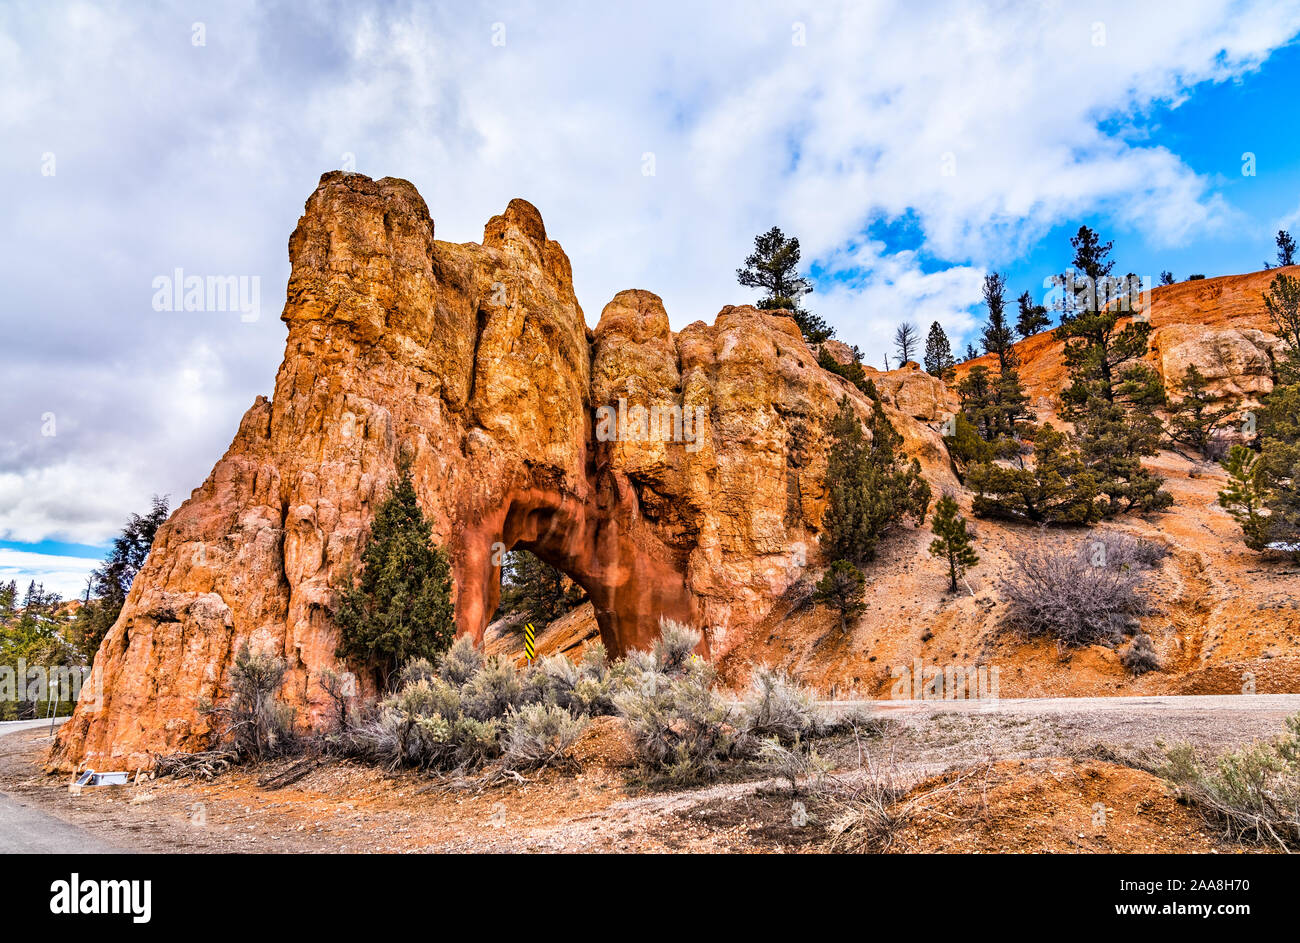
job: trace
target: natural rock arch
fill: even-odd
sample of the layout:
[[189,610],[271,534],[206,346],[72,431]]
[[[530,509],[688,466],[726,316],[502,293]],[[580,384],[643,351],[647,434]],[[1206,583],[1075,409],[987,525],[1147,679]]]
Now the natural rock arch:
[[[59,737],[58,762],[147,766],[150,754],[201,748],[209,731],[199,703],[221,698],[229,664],[241,644],[282,656],[289,666],[283,695],[309,724],[329,711],[320,673],[336,666],[333,612],[339,590],[352,576],[372,516],[404,455],[435,538],[452,556],[459,630],[479,639],[498,599],[500,551],[528,548],[582,584],[593,600],[602,634],[614,653],[651,644],[662,615],[690,621],[704,630],[708,651],[722,655],[817,558],[817,532],[825,502],[826,432],[843,396],[866,414],[867,402],[854,386],[821,368],[790,317],[746,307],[724,307],[712,325],[697,321],[674,333],[659,297],[642,290],[619,292],[590,331],[574,294],[569,261],[532,205],[517,199],[486,225],[482,244],[439,242],[425,202],[407,181],[331,171],[323,176],[288,244],[292,266],[282,318],[289,331],[272,398],[257,397],[222,460],[163,527],[97,657],[90,685]],[[912,417],[950,399],[939,380],[918,373],[898,378],[896,394],[880,383],[890,417],[940,487],[954,485],[939,434]],[[615,404],[689,413],[697,420],[689,441],[653,436],[598,437],[593,431],[595,410]],[[918,403],[905,415],[889,404]]]

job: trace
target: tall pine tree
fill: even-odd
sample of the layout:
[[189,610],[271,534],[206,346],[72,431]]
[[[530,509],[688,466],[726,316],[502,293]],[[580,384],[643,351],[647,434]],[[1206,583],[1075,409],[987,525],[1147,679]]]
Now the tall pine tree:
[[823,545],[831,560],[844,560],[859,567],[874,558],[879,540],[903,519],[910,516],[918,526],[925,520],[930,500],[930,487],[921,476],[919,463],[914,459],[909,463],[897,453],[903,441],[885,415],[879,402],[873,402],[871,417],[865,430],[849,398],[844,397],[831,427],[832,443],[828,459],[826,482],[829,500],[823,519]]

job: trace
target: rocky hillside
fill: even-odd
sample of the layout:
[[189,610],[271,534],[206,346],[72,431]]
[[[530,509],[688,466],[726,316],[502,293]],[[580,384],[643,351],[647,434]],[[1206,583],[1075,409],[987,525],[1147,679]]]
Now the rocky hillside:
[[[891,665],[1001,662],[1003,694],[1171,688],[1248,664],[1260,668],[1262,691],[1276,674],[1264,661],[1290,652],[1299,586],[1294,575],[1263,568],[1235,542],[1232,522],[1212,504],[1217,472],[1162,454],[1178,503],[1169,515],[1114,524],[1167,541],[1174,554],[1164,573],[1165,623],[1148,627],[1168,665],[1159,678],[1127,683],[1106,652],[1086,653],[1064,667],[1054,651],[1007,644],[996,631],[996,575],[1031,532],[980,524],[982,562],[963,597],[946,596],[942,568],[926,552],[929,530],[902,529],[868,573],[870,610],[845,637],[818,610],[793,610],[788,589],[824,564],[818,549],[829,421],[845,395],[865,415],[868,401],[847,381],[823,369],[789,317],[733,306],[673,333],[660,298],[644,290],[619,292],[590,331],[574,295],[569,261],[533,206],[518,199],[486,224],[482,244],[438,242],[426,203],[408,182],[335,172],[323,176],[288,244],[292,268],[282,316],[289,334],[272,396],[251,405],[226,455],[161,530],[120,617],[98,654],[91,691],[60,735],[56,762],[118,768],[148,765],[148,753],[199,748],[209,731],[198,704],[219,696],[228,665],[242,642],[283,656],[290,667],[285,695],[308,723],[327,709],[319,673],[335,664],[332,607],[400,457],[409,459],[421,503],[452,560],[459,631],[481,638],[498,602],[501,550],[528,548],[581,583],[592,600],[542,639],[544,650],[573,650],[599,635],[614,652],[647,645],[662,614],[702,625],[708,652],[736,682],[759,660],[787,664],[830,693],[888,694]],[[1269,350],[1259,295],[1267,274],[1174,285],[1156,294],[1157,355],[1167,376],[1194,361],[1231,396],[1266,393]],[[890,418],[937,491],[960,489],[937,429],[957,405],[945,384],[910,366],[888,373],[870,372]],[[1048,334],[1021,343],[1025,379],[1045,410],[1061,382],[1060,352]],[[512,636],[489,632],[489,646],[510,651]]]

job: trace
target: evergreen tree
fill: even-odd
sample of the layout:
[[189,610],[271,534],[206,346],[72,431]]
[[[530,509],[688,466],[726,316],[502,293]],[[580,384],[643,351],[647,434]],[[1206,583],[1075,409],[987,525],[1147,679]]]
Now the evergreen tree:
[[[1268,511],[1266,532],[1268,541],[1274,548],[1284,550],[1300,563],[1300,381],[1276,388],[1268,397],[1260,418],[1260,453],[1261,477],[1265,491],[1265,505]],[[1293,356],[1288,358],[1293,376],[1296,362]]]
[[1176,280],[1171,272],[1165,270],[1160,273],[1158,285],[1167,286],[1175,284]]
[[737,270],[737,279],[742,286],[762,289],[765,293],[757,306],[764,310],[788,310],[808,343],[820,343],[832,337],[835,331],[821,318],[803,308],[800,299],[814,290],[810,280],[797,273],[801,252],[798,239],[786,237],[777,226],[755,238],[755,249],[745,260],[744,265]]
[[983,297],[989,312],[988,322],[983,331],[982,338],[985,353],[997,354],[1000,372],[1004,373],[1018,365],[1013,347],[1014,334],[1006,319],[1005,308],[1005,277],[998,273],[992,273],[985,276],[983,287]]
[[965,353],[965,363],[979,358],[980,354],[973,344],[968,343]]
[[1244,543],[1253,550],[1263,550],[1268,542],[1267,519],[1262,513],[1265,494],[1265,487],[1261,477],[1264,467],[1252,450],[1242,444],[1235,444],[1223,464],[1229,476],[1228,486],[1218,493],[1218,502],[1242,527]]
[[895,348],[898,354],[900,367],[913,360],[919,343],[919,339],[916,326],[909,322],[902,322],[896,329],[894,340]]
[[1111,274],[1114,263],[1108,257],[1114,242],[1101,243],[1099,235],[1087,226],[1081,226],[1070,242],[1075,252],[1073,259],[1073,267],[1095,283]]
[[856,346],[852,349],[853,353],[853,360],[846,364],[840,362],[833,357],[824,345],[819,350],[818,363],[822,368],[846,379],[871,399],[876,400],[880,399],[879,393],[873,382],[866,374],[861,363],[861,352]]
[[451,645],[455,632],[450,566],[446,553],[431,542],[431,527],[419,505],[408,463],[403,462],[385,500],[377,508],[362,558],[361,576],[350,589],[344,590],[335,616],[341,632],[337,656],[367,667],[384,690],[389,688],[399,669],[411,658],[422,657],[432,660]]
[[1051,323],[1045,306],[1035,304],[1029,291],[1025,291],[1018,299],[1019,312],[1016,325],[1016,329],[1022,338],[1027,338],[1047,329]]
[[136,575],[144,565],[158,529],[167,520],[169,509],[167,497],[153,496],[151,510],[144,515],[133,514],[119,536],[115,538],[111,550],[101,565],[90,573],[85,602],[76,615],[72,633],[82,660],[88,664],[92,661],[105,636],[118,619]]
[[957,391],[963,414],[983,439],[991,445],[999,457],[1011,457],[1019,452],[1018,440],[1030,432],[1032,427],[1027,396],[1024,392],[1017,371],[1013,369],[992,376],[984,365],[974,366],[958,385]]
[[585,601],[586,594],[578,584],[528,550],[517,550],[507,554],[502,566],[503,576],[501,602],[499,612],[503,614],[522,613],[526,620],[542,623],[543,628]]
[[1080,455],[1063,433],[1046,424],[1035,434],[1034,461],[1030,467],[1014,468],[990,462],[972,467],[967,476],[967,485],[976,493],[973,503],[974,514],[983,517],[995,517],[1038,524],[1091,524],[1100,518],[1097,482]]
[[935,320],[929,330],[924,357],[924,366],[928,374],[950,382],[954,372],[955,362],[949,340],[940,323]]
[[945,436],[944,441],[951,457],[955,461],[960,474],[964,474],[966,469],[975,465],[993,461],[998,456],[993,446],[983,438],[964,412],[959,411],[953,418],[951,434]]
[[[19,602],[16,583],[0,586],[0,665],[16,673],[20,659],[32,667],[48,668],[68,665],[76,662],[74,649],[65,639],[62,631],[64,624],[57,611],[62,602],[57,593],[45,591],[43,585],[31,581]],[[0,720],[22,719],[44,716],[51,706],[48,700],[0,698]],[[58,705],[60,713],[72,706],[65,701]]]
[[1277,252],[1277,266],[1289,266],[1295,264],[1295,258],[1296,244],[1290,233],[1281,229],[1276,236]]
[[1229,487],[1220,493],[1220,502],[1241,524],[1246,545],[1254,550],[1283,550],[1300,563],[1300,310],[1300,281],[1283,274],[1276,275],[1264,300],[1283,345],[1276,363],[1278,384],[1267,397],[1259,418],[1258,459],[1243,446],[1235,447],[1224,465],[1230,476]]
[[[1148,351],[1151,323],[1134,319],[1120,329],[1120,305],[1097,305],[1094,291],[1087,306],[1062,322],[1054,336],[1064,344],[1064,358],[1070,382],[1061,395],[1061,417],[1073,422],[1080,451],[1101,493],[1108,497],[1101,509],[1107,517],[1127,510],[1155,511],[1170,506],[1173,498],[1160,488],[1162,480],[1142,466],[1141,457],[1156,454],[1164,431],[1155,411],[1165,405],[1165,393],[1158,373],[1142,360]],[[1070,240],[1075,249],[1074,265],[1095,282],[1108,277],[1114,264],[1108,257],[1112,243],[1101,243],[1097,234],[1085,226]]]
[[859,568],[844,560],[835,560],[815,586],[814,600],[827,606],[837,612],[839,617],[839,630],[841,634],[846,634],[849,620],[857,617],[864,609],[862,601],[864,585],[864,578]]
[[825,481],[829,499],[823,520],[823,544],[829,556],[860,566],[874,557],[879,539],[906,517],[911,517],[918,526],[924,521],[930,501],[930,488],[921,476],[919,463],[914,459],[909,463],[896,454],[903,441],[885,415],[880,402],[874,402],[868,430],[864,429],[851,402],[845,396],[831,428],[832,440]]
[[968,529],[966,520],[960,515],[958,504],[951,493],[945,492],[937,504],[932,520],[932,529],[936,537],[929,546],[930,554],[947,560],[950,576],[950,591],[958,591],[958,578],[968,568],[977,564],[980,560],[973,548],[973,538]]
[[1179,384],[1181,397],[1170,402],[1169,409],[1170,416],[1167,426],[1167,435],[1173,442],[1185,445],[1195,450],[1203,457],[1207,457],[1217,432],[1228,424],[1233,413],[1232,406],[1224,404],[1216,405],[1215,400],[1208,390],[1208,381],[1195,365],[1191,363]]
[[1285,385],[1300,381],[1300,336],[1300,278],[1279,274],[1271,281],[1269,291],[1263,297],[1265,308],[1278,336],[1282,340],[1286,354],[1278,361],[1278,373]]

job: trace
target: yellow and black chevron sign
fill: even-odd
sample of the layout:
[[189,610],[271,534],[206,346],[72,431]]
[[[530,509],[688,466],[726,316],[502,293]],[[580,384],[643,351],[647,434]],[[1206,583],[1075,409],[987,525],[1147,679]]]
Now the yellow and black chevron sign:
[[526,624],[524,629],[525,649],[527,659],[530,663],[535,657],[535,628],[531,622]]

